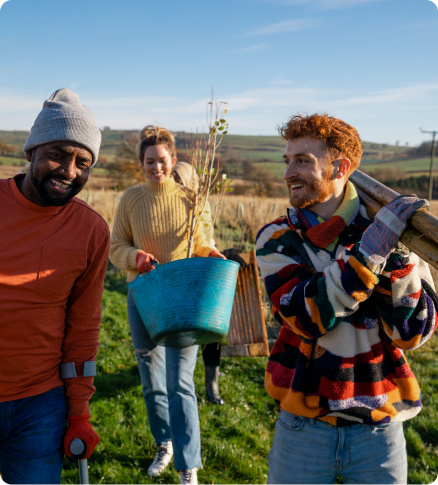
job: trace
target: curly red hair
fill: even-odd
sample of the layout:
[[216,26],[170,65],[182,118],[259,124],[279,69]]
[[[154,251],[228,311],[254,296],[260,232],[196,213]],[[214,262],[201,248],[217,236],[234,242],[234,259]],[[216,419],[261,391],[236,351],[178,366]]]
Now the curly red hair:
[[347,158],[351,161],[351,167],[348,174],[350,174],[359,167],[363,150],[360,137],[356,129],[352,126],[339,119],[329,116],[326,113],[322,114],[313,114],[309,116],[304,116],[300,114],[291,117],[288,122],[279,127],[279,134],[287,141],[305,137],[310,137],[315,139],[325,141],[328,153],[333,157],[338,158],[341,156]]

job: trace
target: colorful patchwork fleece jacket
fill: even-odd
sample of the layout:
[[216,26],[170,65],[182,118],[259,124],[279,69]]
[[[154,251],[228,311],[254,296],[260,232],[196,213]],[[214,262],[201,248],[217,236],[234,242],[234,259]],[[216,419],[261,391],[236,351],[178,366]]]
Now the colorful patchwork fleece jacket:
[[288,209],[287,217],[280,217],[259,230],[256,243],[257,260],[272,306],[272,313],[282,326],[268,363],[265,378],[266,390],[282,409],[293,414],[322,420],[337,427],[360,423],[369,425],[408,420],[421,410],[421,395],[419,385],[402,351],[415,349],[429,339],[436,328],[438,302],[428,265],[400,244],[390,256],[381,274],[376,274],[368,269],[364,256],[358,250],[362,234],[370,222],[353,185],[348,181],[343,201],[334,215],[327,221],[320,220],[310,210]]

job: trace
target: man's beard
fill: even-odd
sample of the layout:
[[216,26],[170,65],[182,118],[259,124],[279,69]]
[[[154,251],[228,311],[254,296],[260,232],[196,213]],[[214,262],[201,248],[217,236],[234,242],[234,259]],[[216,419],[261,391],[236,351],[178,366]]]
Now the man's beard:
[[310,209],[328,199],[329,195],[334,192],[334,181],[330,179],[332,170],[330,166],[323,175],[322,179],[309,182],[301,181],[297,180],[292,183],[303,183],[306,193],[302,196],[295,199],[290,195],[290,202],[293,207],[302,209],[306,208]]
[[30,170],[33,184],[37,191],[40,197],[46,202],[48,206],[62,206],[66,204],[76,195],[82,190],[83,186],[76,180],[74,180],[67,194],[63,195],[59,194],[54,194],[49,191],[46,184],[52,179],[56,180],[60,182],[64,182],[67,180],[59,176],[60,175],[55,176],[52,174],[45,175],[43,179],[38,179],[34,176],[32,163],[30,166]]

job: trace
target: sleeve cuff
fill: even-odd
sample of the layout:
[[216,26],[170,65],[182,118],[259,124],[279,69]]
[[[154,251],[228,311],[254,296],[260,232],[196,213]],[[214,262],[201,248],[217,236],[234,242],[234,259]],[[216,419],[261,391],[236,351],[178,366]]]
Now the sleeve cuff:
[[379,255],[373,254],[375,255],[369,255],[359,248],[359,253],[363,254],[363,259],[366,266],[370,271],[377,275],[381,274],[386,264],[386,258]]

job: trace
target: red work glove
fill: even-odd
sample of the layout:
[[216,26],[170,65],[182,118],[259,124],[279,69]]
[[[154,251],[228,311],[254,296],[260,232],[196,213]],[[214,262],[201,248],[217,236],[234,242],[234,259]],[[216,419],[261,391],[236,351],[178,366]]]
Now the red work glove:
[[140,250],[136,256],[137,268],[140,273],[147,273],[155,268],[154,263],[158,263],[154,256],[141,250]]
[[70,451],[70,443],[76,438],[81,439],[85,445],[84,454],[77,457],[79,459],[88,459],[93,452],[96,446],[100,442],[100,438],[89,423],[90,414],[86,414],[78,417],[68,417],[68,424],[64,438],[64,451],[68,458],[72,458],[72,454]]
[[218,258],[227,259],[225,256],[216,249],[209,254],[209,257],[214,257]]

